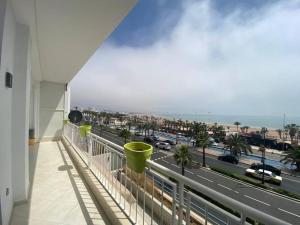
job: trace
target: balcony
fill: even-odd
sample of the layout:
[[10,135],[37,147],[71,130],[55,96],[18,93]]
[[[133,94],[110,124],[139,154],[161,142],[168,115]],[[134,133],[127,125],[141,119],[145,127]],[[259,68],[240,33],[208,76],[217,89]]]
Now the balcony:
[[87,224],[100,225],[109,224],[108,220],[103,212],[88,189],[86,185],[76,169],[62,143],[60,141],[56,142],[42,142],[30,149],[30,177],[31,187],[28,203],[20,203],[15,206],[12,217],[11,224],[14,225],[72,225],[83,225]]
[[78,127],[70,123],[65,126],[62,141],[41,143],[30,151],[30,167],[32,188],[30,194],[30,199],[28,203],[20,204],[15,207],[11,224],[15,225],[40,224],[142,224],[249,224],[266,224],[283,225],[287,223],[234,200],[205,186],[166,168],[150,160],[147,161],[147,167],[141,175],[130,170],[127,166],[123,148],[98,136],[91,134],[84,138],[80,136]]

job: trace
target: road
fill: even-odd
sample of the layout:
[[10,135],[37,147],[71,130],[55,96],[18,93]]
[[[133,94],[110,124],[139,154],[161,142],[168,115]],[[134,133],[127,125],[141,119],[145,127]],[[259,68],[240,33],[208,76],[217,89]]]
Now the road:
[[[292,224],[299,224],[300,218],[300,202],[288,199],[270,192],[256,188],[244,183],[203,168],[197,169],[190,168],[186,170],[185,176],[186,176],[212,189],[230,197],[238,201],[257,209],[261,210],[261,211],[286,221]],[[170,152],[168,153],[156,150],[151,159],[170,169],[179,173],[181,172],[181,168],[176,164]],[[223,169],[243,173],[245,168],[243,165],[238,166],[219,161],[211,157],[207,157],[207,164],[217,166],[221,165]],[[106,131],[102,131],[101,136],[117,144],[122,145],[124,144],[123,139],[114,134]],[[194,152],[193,155],[193,159],[197,161],[201,161],[202,157],[200,153]],[[299,186],[298,180],[293,178],[284,178],[284,182],[288,181],[293,182]]]
[[[290,200],[272,193],[262,190],[255,188],[251,186],[219,174],[208,170],[204,168],[196,169],[186,169],[185,176],[190,178],[212,189],[222,193],[236,200],[273,216],[294,224],[299,224],[300,218],[300,203],[293,200]],[[181,169],[175,162],[172,157],[165,157],[167,158],[155,160],[157,162],[166,167],[180,173]]]
[[[245,174],[245,169],[249,167],[248,165],[240,163],[237,165],[232,164],[225,162],[217,160],[216,156],[207,155],[206,159],[206,163],[211,166],[225,170],[232,173],[237,173],[243,175]],[[282,174],[283,181],[279,188],[281,188],[300,195],[300,178],[298,177],[294,177],[284,174]],[[194,150],[192,154],[193,154],[193,159],[196,161],[202,162],[202,153]],[[268,185],[278,188],[278,186],[270,184]]]

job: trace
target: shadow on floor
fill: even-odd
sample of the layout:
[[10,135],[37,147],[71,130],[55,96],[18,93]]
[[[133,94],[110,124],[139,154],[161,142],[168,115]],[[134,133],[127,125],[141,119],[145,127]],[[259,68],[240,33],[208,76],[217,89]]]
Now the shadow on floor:
[[64,164],[57,169],[60,171],[67,171],[70,180],[72,185],[78,201],[84,216],[88,224],[94,225],[103,224],[109,224],[108,220],[105,215],[103,211],[95,200],[92,194],[89,190],[87,184],[84,182],[82,177],[78,174],[77,170],[73,168],[71,159],[68,153],[65,149],[63,144],[61,142],[57,142],[58,147],[63,160]]

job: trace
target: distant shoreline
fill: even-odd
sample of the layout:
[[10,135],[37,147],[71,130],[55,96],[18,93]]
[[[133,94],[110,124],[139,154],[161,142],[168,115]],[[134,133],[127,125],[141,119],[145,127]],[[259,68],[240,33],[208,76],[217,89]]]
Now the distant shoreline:
[[[184,120],[202,122],[209,124],[213,124],[216,122],[224,126],[231,126],[237,121],[241,123],[241,126],[248,126],[255,129],[261,129],[262,127],[266,127],[271,130],[283,129],[284,118],[282,114],[282,116],[261,116],[239,115],[228,115],[206,114],[179,114],[173,113],[175,114],[161,113],[153,113],[157,117],[161,117],[167,119],[171,119],[171,121],[174,117],[177,121],[179,119]],[[293,123],[300,125],[300,116],[286,116],[285,125]]]
[[[171,120],[175,118],[177,120],[182,119],[180,120],[192,122],[196,121],[199,122],[203,122],[211,126],[215,123],[222,126],[227,130],[230,132],[240,132],[241,130],[240,128],[244,126],[249,126],[248,133],[254,132],[261,131],[261,127],[257,127],[249,125],[245,125],[241,123],[241,125],[239,125],[239,131],[237,131],[236,126],[237,125],[231,124],[226,124],[219,122],[208,122],[196,120],[192,120],[173,117],[173,118],[167,116],[156,114],[147,114],[153,116],[160,119],[167,119]],[[279,128],[273,128],[267,127],[268,131],[267,136],[273,138],[280,139],[278,132],[276,130]],[[229,127],[229,130],[226,128]]]

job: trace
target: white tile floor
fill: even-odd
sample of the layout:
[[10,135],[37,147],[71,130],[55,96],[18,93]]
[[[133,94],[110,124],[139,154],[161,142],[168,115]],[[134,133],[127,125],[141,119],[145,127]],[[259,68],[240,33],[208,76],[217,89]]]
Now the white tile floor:
[[11,225],[96,225],[109,224],[107,219],[104,214],[103,210],[97,205],[89,192],[74,166],[67,152],[61,142],[43,142],[30,149],[30,170],[31,188],[29,202],[15,206],[12,217]]

